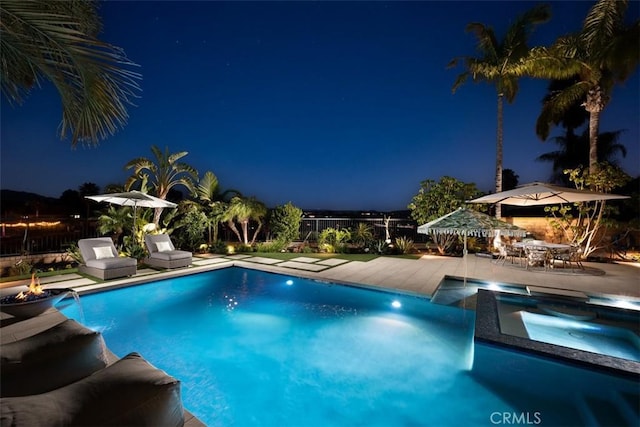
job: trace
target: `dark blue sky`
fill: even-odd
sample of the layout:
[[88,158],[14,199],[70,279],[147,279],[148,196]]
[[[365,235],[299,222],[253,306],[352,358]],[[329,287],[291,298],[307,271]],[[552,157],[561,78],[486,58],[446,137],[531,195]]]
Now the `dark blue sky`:
[[[475,54],[475,37],[463,31],[467,23],[475,21],[493,26],[501,36],[511,20],[537,3],[525,2],[119,2],[102,3],[103,39],[123,48],[131,59],[140,65],[142,92],[125,128],[95,148],[80,147],[72,151],[69,141],[60,141],[56,134],[61,115],[60,100],[50,84],[34,90],[23,106],[12,108],[2,98],[1,135],[1,187],[59,197],[63,191],[91,181],[101,186],[126,181],[125,163],[139,156],[151,157],[150,145],[168,146],[171,152],[189,151],[184,160],[201,172],[214,171],[224,189],[233,188],[257,197],[270,207],[290,201],[302,208],[403,210],[418,190],[420,181],[448,175],[490,191],[493,186],[495,162],[496,94],[491,85],[467,83],[453,96],[450,88],[461,69],[445,69],[452,57]],[[504,167],[515,170],[522,183],[549,178],[551,165],[534,161],[540,154],[558,149],[552,142],[540,142],[533,130],[547,82],[524,79],[514,104],[504,104]],[[638,72],[616,91],[601,120],[601,131],[625,129],[621,140],[629,154],[619,161],[630,175],[640,175],[640,95]],[[551,2],[553,19],[537,28],[531,44],[548,44],[560,35],[578,29],[593,1]],[[638,2],[632,2],[628,16],[638,18]]]

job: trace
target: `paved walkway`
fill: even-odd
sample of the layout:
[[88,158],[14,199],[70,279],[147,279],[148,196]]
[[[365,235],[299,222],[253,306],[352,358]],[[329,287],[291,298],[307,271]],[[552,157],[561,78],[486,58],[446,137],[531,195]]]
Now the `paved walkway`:
[[[640,301],[640,263],[584,263],[585,271],[558,269],[546,271],[528,271],[521,267],[507,262],[503,266],[488,258],[469,254],[466,259],[425,255],[418,260],[392,257],[379,257],[367,262],[345,260],[338,257],[330,258],[317,258],[302,256],[286,261],[256,255],[239,254],[228,256],[194,257],[193,266],[169,271],[159,271],[152,269],[140,269],[136,275],[129,278],[112,280],[104,282],[77,274],[72,274],[42,278],[43,287],[70,287],[81,293],[92,292],[108,287],[118,287],[200,272],[233,265],[341,283],[356,284],[386,288],[428,296],[432,296],[445,276],[465,278],[487,282],[503,283],[582,292],[592,294],[623,296]],[[24,280],[19,282],[5,283],[0,290],[2,295],[13,293],[19,285],[21,290],[30,281]]]

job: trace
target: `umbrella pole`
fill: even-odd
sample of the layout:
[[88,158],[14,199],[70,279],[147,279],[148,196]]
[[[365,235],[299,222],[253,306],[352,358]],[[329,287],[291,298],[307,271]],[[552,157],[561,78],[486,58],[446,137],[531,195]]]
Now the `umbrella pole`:
[[467,276],[468,272],[467,267],[467,252],[468,254],[467,247],[467,234],[465,231],[463,238],[463,256],[464,270],[464,274],[463,287],[466,287]]

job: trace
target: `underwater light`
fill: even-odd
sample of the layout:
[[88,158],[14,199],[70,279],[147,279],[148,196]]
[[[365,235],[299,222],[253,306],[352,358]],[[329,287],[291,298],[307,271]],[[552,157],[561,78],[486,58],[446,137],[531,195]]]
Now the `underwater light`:
[[501,286],[494,282],[489,282],[491,283],[488,283],[487,289],[495,291],[499,291],[503,289],[502,286]]
[[293,280],[287,280],[285,283],[290,286],[291,285],[293,284]]
[[393,308],[401,308],[402,304],[397,300],[394,300],[391,304]]

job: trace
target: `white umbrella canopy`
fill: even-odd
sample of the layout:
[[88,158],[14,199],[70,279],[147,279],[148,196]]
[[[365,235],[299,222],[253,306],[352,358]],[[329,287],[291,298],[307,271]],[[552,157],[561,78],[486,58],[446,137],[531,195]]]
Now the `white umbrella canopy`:
[[573,189],[546,183],[538,182],[521,185],[514,189],[487,195],[473,200],[467,201],[469,203],[482,203],[511,205],[518,206],[535,206],[581,202],[599,201],[603,200],[624,199],[629,198],[629,196],[610,194],[586,190]]
[[173,208],[177,207],[177,204],[134,190],[128,192],[101,194],[103,195],[85,196],[85,198],[100,202],[105,202],[125,206],[141,207],[158,208],[160,207],[165,208]]
[[99,202],[104,202],[124,206],[131,206],[134,208],[133,223],[133,234],[135,237],[135,227],[137,215],[137,207],[158,208],[176,208],[178,204],[149,195],[133,189],[132,191],[116,193],[110,193],[92,196],[85,196],[85,198]]

